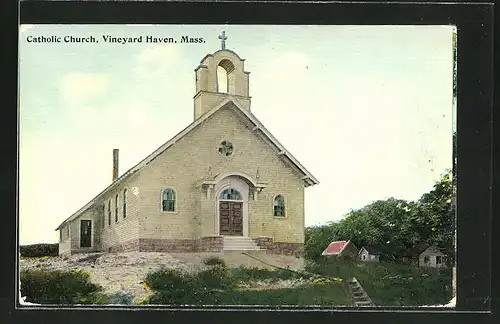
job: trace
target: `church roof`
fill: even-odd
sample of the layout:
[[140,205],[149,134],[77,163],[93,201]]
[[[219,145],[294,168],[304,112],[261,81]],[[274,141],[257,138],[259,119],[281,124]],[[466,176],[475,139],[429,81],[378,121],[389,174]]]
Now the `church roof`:
[[302,179],[306,187],[320,183],[296,158],[292,156],[262,124],[252,113],[240,107],[237,103],[237,99],[232,98],[228,98],[218,105],[197,119],[188,126],[133,167],[127,171],[106,188],[93,199],[64,221],[55,229],[58,230],[66,223],[76,218],[82,213],[87,210],[99,199],[105,194],[113,189],[128,178],[133,174],[140,170],[173,145],[191,131],[201,124],[216,112],[223,108],[229,108],[234,110],[251,122],[253,126],[253,130],[265,138],[276,148],[277,154],[303,174]]

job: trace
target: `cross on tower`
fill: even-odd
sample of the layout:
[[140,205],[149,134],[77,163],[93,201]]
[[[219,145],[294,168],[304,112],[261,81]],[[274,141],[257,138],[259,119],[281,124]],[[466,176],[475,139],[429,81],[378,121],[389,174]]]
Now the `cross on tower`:
[[225,35],[225,31],[222,31],[222,34],[217,37],[220,39],[221,39],[221,48],[224,50],[226,48],[225,44],[225,40],[229,38],[226,36]]

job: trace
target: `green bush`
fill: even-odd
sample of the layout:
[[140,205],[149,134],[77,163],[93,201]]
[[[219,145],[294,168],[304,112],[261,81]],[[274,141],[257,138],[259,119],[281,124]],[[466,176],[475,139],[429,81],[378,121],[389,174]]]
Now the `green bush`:
[[172,300],[171,295],[168,291],[157,291],[149,300],[145,300],[142,304],[155,304],[159,305],[176,304],[203,305],[261,305],[272,306],[295,305],[301,306],[314,305],[332,306],[351,305],[350,297],[344,291],[341,284],[334,284],[330,285],[312,285],[308,287],[294,288],[287,288],[272,290],[258,290],[244,291],[228,289],[230,290],[195,291],[187,293],[183,300]]
[[227,289],[231,288],[233,280],[230,275],[230,271],[226,268],[221,266],[214,266],[209,269],[200,272],[192,276],[195,282],[195,283],[199,288],[216,289]]
[[269,269],[265,268],[254,267],[248,268],[242,266],[237,268],[232,269],[231,273],[233,280],[242,282],[258,280],[269,280],[273,281],[294,279],[306,276],[295,272],[284,269],[274,270]]
[[197,297],[202,294],[198,285],[197,286],[198,281],[194,280],[193,276],[187,273],[183,273],[175,269],[168,268],[152,272],[147,275],[145,282],[150,288],[157,292],[150,298],[149,303],[156,304],[158,303],[163,304],[172,304],[176,305],[181,304],[192,304],[195,302],[202,302]]
[[59,254],[59,244],[55,243],[56,244],[38,244],[19,246],[21,257],[26,258],[35,257],[54,256],[58,256]]
[[204,260],[203,261],[204,264],[210,266],[217,266],[226,267],[226,264],[224,260],[218,257],[213,256],[208,258],[207,258]]
[[107,297],[101,293],[102,287],[91,283],[89,279],[89,274],[83,271],[52,271],[30,270],[20,272],[21,288],[21,292],[22,296],[27,296],[26,301],[41,304],[90,304],[99,303],[97,304],[107,303]]
[[120,304],[129,305],[133,304],[133,298],[132,296],[121,292],[116,292],[118,293],[111,294],[108,298],[110,304]]

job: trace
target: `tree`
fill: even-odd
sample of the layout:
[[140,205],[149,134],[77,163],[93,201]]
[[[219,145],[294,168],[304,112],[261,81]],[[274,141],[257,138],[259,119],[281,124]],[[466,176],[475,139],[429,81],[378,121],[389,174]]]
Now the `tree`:
[[353,211],[349,214],[340,222],[340,226],[338,234],[339,239],[350,240],[359,248],[364,247],[362,246],[375,248],[379,252],[382,259],[394,259],[409,246],[416,244],[419,240],[418,234],[413,229],[412,223],[410,219],[415,204],[400,199],[390,198],[389,199],[376,201],[358,210]]
[[454,221],[455,216],[452,201],[454,191],[452,179],[452,171],[448,169],[442,176],[440,181],[436,182],[432,190],[421,197],[418,203],[418,217],[422,220],[423,226],[417,229],[421,232],[422,238],[422,242],[431,245],[435,245],[445,250],[448,255],[452,256],[454,249],[455,222]]
[[336,240],[336,233],[340,224],[336,223],[330,222],[325,225],[309,227],[305,229],[305,248],[304,255],[306,259],[311,260],[317,260],[322,257],[321,254],[324,250],[332,241]]

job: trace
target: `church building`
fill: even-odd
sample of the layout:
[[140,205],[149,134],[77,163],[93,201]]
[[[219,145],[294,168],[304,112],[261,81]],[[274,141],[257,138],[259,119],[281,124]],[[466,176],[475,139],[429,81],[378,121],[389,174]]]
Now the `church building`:
[[304,188],[318,183],[317,179],[286,150],[251,112],[251,98],[249,94],[249,73],[244,68],[244,60],[234,52],[225,48],[226,35],[218,36],[222,41],[222,49],[205,56],[196,69],[196,93],[194,97],[194,121],[187,127],[122,175],[118,177],[119,151],[113,149],[113,182],[94,198],[58,226],[60,255],[90,252],[158,251],[165,252],[211,252],[261,250],[276,254],[301,255],[304,247]]

